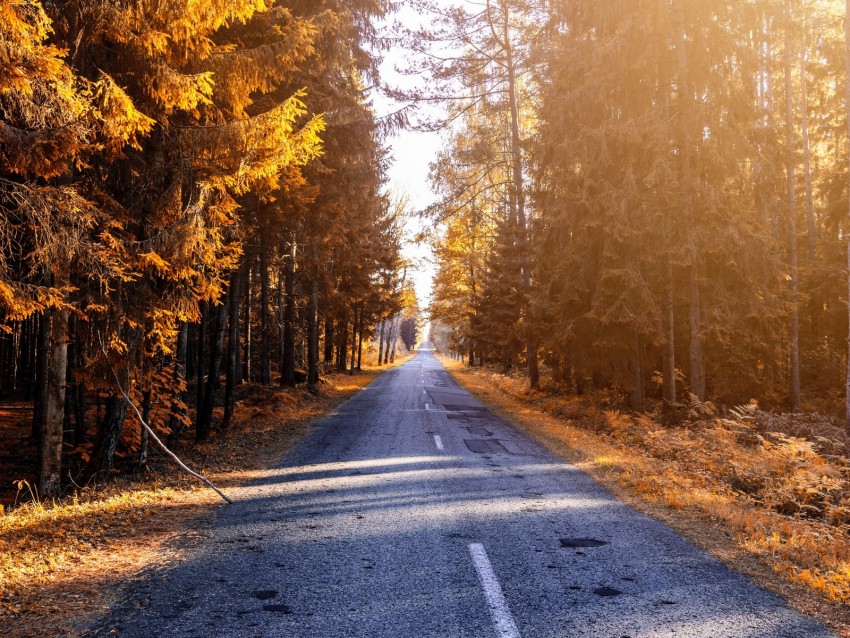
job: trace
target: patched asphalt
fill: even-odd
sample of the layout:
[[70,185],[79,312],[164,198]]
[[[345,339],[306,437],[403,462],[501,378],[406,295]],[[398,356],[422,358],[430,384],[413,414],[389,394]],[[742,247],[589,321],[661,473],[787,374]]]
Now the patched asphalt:
[[151,571],[130,586],[110,613],[87,630],[86,636],[156,637],[225,636],[252,638],[498,637],[486,594],[470,556],[470,546],[480,544],[486,552],[517,632],[522,638],[625,637],[748,638],[827,637],[831,634],[746,578],[729,569],[661,524],[621,503],[590,478],[520,434],[460,387],[427,350],[387,373],[318,424],[292,452],[258,480],[231,492],[237,502],[221,509],[208,534],[179,564]]

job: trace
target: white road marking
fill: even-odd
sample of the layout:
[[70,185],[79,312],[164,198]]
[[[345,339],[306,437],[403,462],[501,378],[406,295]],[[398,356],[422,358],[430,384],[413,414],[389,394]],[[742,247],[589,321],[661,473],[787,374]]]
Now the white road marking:
[[438,435],[434,435],[434,438],[435,444],[438,450],[444,450],[444,446],[441,437]]
[[483,545],[479,543],[470,543],[469,548],[470,554],[485,595],[497,636],[501,638],[521,638],[512,615],[507,605],[500,585],[489,560]]

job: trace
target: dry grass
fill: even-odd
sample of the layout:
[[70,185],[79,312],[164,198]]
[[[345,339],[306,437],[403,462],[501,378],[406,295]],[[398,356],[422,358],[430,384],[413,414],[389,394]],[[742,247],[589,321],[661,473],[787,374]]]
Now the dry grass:
[[596,407],[603,402],[532,391],[526,380],[466,367],[462,363],[442,357],[443,364],[462,383],[548,447],[573,462],[635,506],[663,520],[725,562],[783,596],[801,610],[814,615],[843,636],[850,636],[850,463],[835,451],[843,450],[841,443],[818,435],[811,440],[775,430],[783,421],[746,406],[729,418],[716,417],[710,404],[694,404],[687,424],[666,428],[651,414],[632,415]]
[[[163,566],[178,559],[185,548],[204,536],[203,529],[221,501],[210,489],[199,487],[161,459],[153,461],[150,475],[118,479],[104,485],[87,487],[71,497],[55,503],[31,502],[0,514],[0,624],[4,638],[74,636],[87,618],[106,610],[122,583],[141,570],[153,566]],[[288,450],[308,429],[311,420],[322,415],[366,385],[381,371],[367,367],[361,374],[329,374],[319,396],[313,396],[301,389],[254,388],[238,405],[232,430],[217,434],[209,443],[190,447],[180,453],[187,462],[225,489],[239,485]],[[409,356],[397,357],[395,365],[403,363]]]

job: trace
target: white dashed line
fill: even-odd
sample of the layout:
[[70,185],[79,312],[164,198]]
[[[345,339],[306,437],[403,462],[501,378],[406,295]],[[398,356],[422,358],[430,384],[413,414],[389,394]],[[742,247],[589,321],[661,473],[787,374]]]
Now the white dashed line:
[[435,444],[438,450],[444,450],[444,446],[441,437],[438,435],[434,435],[434,438]]
[[482,544],[478,543],[470,543],[469,548],[470,554],[485,595],[490,612],[496,631],[496,635],[500,638],[521,638],[517,627],[505,600],[501,587],[498,581]]

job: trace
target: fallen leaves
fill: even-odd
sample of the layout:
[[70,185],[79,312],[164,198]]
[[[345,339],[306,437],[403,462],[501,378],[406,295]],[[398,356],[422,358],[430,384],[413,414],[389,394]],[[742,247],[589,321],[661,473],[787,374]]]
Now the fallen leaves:
[[[219,503],[213,492],[192,482],[164,463],[153,466],[154,474],[139,478],[122,478],[78,491],[74,496],[55,503],[31,502],[0,514],[0,617],[4,638],[34,638],[60,635],[73,637],[83,618],[102,611],[132,575],[153,564],[160,564],[179,559],[180,550],[172,540],[195,532]],[[250,387],[247,399],[239,405],[230,430],[220,433],[210,442],[184,450],[185,458],[226,489],[239,485],[286,451],[309,428],[309,420],[320,416],[368,384],[381,371],[370,369],[355,375],[328,375],[318,398],[301,389]],[[409,357],[399,357],[395,365],[399,365]]]

